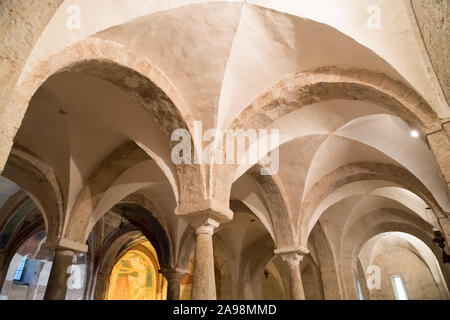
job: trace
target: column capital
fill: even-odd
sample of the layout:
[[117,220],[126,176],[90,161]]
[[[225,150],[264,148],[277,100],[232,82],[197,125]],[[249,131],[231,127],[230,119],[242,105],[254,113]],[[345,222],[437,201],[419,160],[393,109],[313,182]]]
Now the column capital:
[[309,254],[309,250],[305,247],[301,246],[295,246],[291,247],[284,247],[275,249],[274,252],[277,255],[286,255],[293,254],[304,255]]
[[65,250],[72,251],[76,253],[84,253],[88,252],[88,248],[87,244],[80,243],[75,241],[63,238],[58,238],[60,239],[45,240],[47,241],[43,244],[43,248],[53,250]]
[[293,300],[305,300],[305,296],[301,276],[300,263],[303,259],[303,256],[310,252],[307,248],[300,246],[294,246],[292,247],[285,247],[279,248],[274,250],[274,253],[280,256],[282,260],[286,263],[289,271],[289,280],[290,278],[289,286],[290,298]]
[[189,270],[175,267],[176,268],[163,268],[157,271],[160,273],[169,281],[173,279],[175,280],[176,279],[180,280],[187,274],[189,274]]
[[289,264],[294,264],[298,266],[299,263],[303,260],[303,256],[309,253],[309,250],[306,248],[301,246],[297,246],[295,247],[286,247],[275,249],[274,252],[275,254],[281,256],[282,260]]
[[180,289],[181,281],[185,275],[189,273],[188,269],[183,269],[176,267],[164,267],[157,272],[163,274],[167,281],[167,300],[180,300]]
[[212,199],[208,199],[190,203],[183,203],[179,205],[175,210],[175,214],[183,218],[190,224],[194,226],[199,224],[199,221],[204,221],[210,218],[220,223],[224,223],[229,222],[233,219],[233,211],[227,207]]

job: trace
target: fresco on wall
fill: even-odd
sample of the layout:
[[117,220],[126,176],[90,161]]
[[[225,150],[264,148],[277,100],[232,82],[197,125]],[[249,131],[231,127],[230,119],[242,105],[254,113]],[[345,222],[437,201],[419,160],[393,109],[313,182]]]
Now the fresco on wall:
[[143,252],[136,250],[130,250],[116,263],[111,274],[108,295],[108,300],[155,300],[156,286],[155,282],[156,278],[156,271],[151,260]]
[[191,299],[191,295],[193,276],[193,255],[192,255],[189,261],[189,274],[186,274],[182,279],[180,283],[180,300],[189,300]]

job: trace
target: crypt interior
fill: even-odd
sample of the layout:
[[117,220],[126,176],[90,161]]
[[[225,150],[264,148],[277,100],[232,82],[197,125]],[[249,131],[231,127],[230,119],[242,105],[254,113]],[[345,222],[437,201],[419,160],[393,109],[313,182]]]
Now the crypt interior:
[[[449,2],[444,0],[224,0],[95,0],[1,0],[0,11],[0,300],[392,300],[450,300],[450,41]],[[241,143],[228,154],[228,134],[232,129]],[[174,154],[186,156],[192,161],[174,161]],[[253,152],[267,141],[267,152]],[[178,132],[188,133],[190,138],[179,139]],[[205,161],[206,149],[212,156]]]

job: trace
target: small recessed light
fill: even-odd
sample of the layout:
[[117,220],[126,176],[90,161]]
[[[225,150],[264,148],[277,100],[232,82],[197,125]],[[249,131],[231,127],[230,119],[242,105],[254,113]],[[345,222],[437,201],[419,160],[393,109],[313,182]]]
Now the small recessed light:
[[419,137],[419,132],[416,130],[411,130],[410,135],[415,138]]

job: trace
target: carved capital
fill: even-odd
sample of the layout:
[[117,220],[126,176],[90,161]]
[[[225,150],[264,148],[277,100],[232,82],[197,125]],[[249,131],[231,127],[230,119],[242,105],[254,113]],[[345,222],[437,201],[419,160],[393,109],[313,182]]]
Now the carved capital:
[[295,247],[287,247],[275,249],[274,252],[275,254],[280,256],[284,262],[285,261],[290,267],[298,267],[299,263],[303,260],[303,256],[309,253],[309,250],[306,248],[301,246],[297,246]]
[[184,203],[179,205],[175,210],[175,214],[183,218],[189,223],[195,227],[192,222],[197,223],[196,221],[201,221],[210,218],[220,223],[224,223],[229,222],[233,219],[233,212],[229,208],[222,205],[218,202],[210,199],[208,200],[204,200],[192,203]]
[[163,275],[169,282],[174,281],[181,281],[181,280],[185,275],[189,273],[189,270],[185,269],[177,268],[164,268],[159,270],[159,273],[163,274]]

